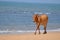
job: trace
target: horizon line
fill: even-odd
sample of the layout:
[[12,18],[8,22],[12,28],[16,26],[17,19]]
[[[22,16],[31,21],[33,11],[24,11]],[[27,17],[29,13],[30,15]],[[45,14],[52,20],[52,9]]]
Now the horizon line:
[[60,3],[47,3],[43,2],[45,3],[39,2],[41,3],[37,2],[26,2],[14,1],[0,1],[1,2],[10,2],[21,3],[32,3],[43,4],[60,4]]

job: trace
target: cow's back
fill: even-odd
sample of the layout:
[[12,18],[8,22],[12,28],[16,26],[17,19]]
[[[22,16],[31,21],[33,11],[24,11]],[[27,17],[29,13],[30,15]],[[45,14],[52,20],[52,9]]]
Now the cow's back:
[[48,16],[45,14],[41,14],[39,17],[39,21],[41,24],[45,24],[43,23],[47,24],[48,20]]

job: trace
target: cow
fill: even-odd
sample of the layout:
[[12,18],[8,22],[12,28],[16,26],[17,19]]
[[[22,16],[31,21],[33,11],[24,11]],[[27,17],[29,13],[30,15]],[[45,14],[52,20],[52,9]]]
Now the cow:
[[40,33],[40,25],[43,25],[44,27],[44,33],[42,34],[46,34],[47,33],[46,28],[47,28],[48,18],[47,14],[34,14],[33,17],[33,21],[36,25],[36,29],[34,34],[36,34],[37,30],[39,31],[39,35]]

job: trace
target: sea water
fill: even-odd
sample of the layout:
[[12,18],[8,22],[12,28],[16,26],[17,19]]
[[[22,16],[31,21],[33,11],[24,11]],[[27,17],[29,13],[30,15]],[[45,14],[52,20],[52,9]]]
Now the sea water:
[[[47,31],[60,31],[60,4],[49,4],[35,3],[29,3],[15,2],[4,2],[0,1],[0,34],[7,33],[19,33],[30,32],[34,32],[36,28],[36,27],[35,23],[34,23],[32,18],[33,14],[37,13],[40,14],[47,14],[48,16],[48,22],[47,27]],[[41,24],[40,29],[43,30],[45,30],[42,28],[44,28]]]

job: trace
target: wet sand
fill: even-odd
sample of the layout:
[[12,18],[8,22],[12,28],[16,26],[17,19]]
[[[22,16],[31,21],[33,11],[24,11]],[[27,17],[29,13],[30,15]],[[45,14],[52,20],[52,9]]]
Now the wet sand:
[[46,34],[41,34],[43,33],[34,35],[34,33],[30,33],[20,34],[0,34],[0,40],[60,40],[60,32],[49,32]]

